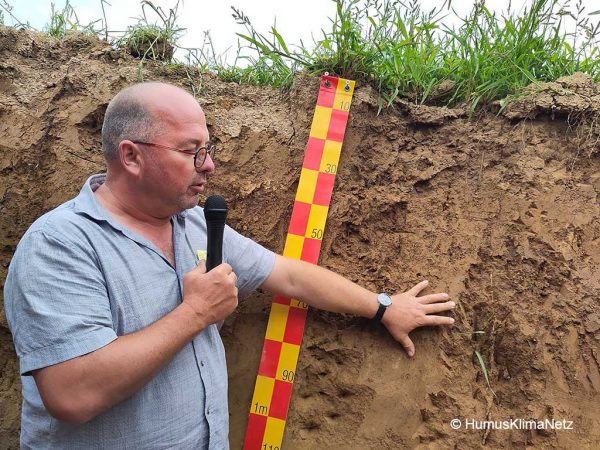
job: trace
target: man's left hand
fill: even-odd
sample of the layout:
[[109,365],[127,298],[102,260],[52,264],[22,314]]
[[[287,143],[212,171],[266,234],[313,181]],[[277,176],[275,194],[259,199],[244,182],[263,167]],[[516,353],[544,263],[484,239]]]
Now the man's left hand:
[[434,314],[451,310],[455,307],[454,301],[447,301],[449,297],[447,293],[439,293],[426,295],[419,297],[416,296],[429,285],[426,280],[419,283],[406,292],[398,294],[392,296],[392,305],[388,307],[382,318],[382,322],[395,339],[402,344],[410,358],[415,354],[415,347],[408,334],[416,328],[424,326],[429,326],[450,325],[454,323],[454,318]]

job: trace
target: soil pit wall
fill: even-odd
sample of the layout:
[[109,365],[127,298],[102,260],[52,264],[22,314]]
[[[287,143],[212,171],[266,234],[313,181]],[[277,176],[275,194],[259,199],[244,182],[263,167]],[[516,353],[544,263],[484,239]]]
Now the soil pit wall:
[[[600,88],[584,76],[579,75],[554,83],[509,107],[502,118],[488,112],[469,119],[462,109],[419,107],[400,101],[378,115],[377,95],[362,85],[355,93],[319,263],[372,290],[403,291],[422,279],[429,279],[432,291],[446,291],[457,304],[455,326],[442,329],[420,329],[411,335],[418,351],[412,360],[383,330],[373,328],[363,319],[311,310],[300,356],[284,444],[284,449],[511,448],[598,448],[600,444],[600,306],[600,155],[594,118],[600,110]],[[88,175],[105,170],[100,149],[100,130],[106,105],[120,89],[139,80],[139,62],[117,52],[104,50],[101,42],[75,35],[62,42],[39,35],[0,26],[0,278],[4,281],[8,265],[20,237],[38,216],[77,194]],[[282,251],[318,89],[318,77],[298,77],[287,99],[272,89],[227,84],[205,75],[198,77],[181,68],[144,66],[144,79],[168,81],[195,92],[207,115],[210,131],[220,147],[216,170],[206,194],[219,193],[228,198],[231,226],[275,251]],[[271,300],[259,291],[241,304],[222,329],[228,357],[232,448],[241,448]],[[17,448],[20,402],[18,368],[3,309],[0,313],[0,448]],[[551,419],[573,421],[573,430],[452,430],[452,418],[484,420]],[[495,397],[487,386],[474,351],[484,358]]]

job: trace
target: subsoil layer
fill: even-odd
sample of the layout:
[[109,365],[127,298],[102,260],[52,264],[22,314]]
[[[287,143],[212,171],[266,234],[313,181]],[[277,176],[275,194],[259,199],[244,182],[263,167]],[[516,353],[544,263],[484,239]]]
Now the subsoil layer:
[[[410,334],[418,349],[412,360],[383,329],[373,328],[365,319],[311,310],[300,356],[283,449],[464,449],[485,448],[600,449],[600,159],[599,140],[600,86],[584,75],[580,74],[537,86],[498,115],[491,111],[467,117],[465,109],[418,106],[400,100],[378,114],[377,96],[368,86],[356,88],[319,263],[374,291],[402,292],[423,279],[430,279],[431,292],[447,291],[456,303],[454,327],[420,329]],[[231,226],[276,252],[282,251],[319,85],[318,77],[297,76],[289,93],[228,83],[181,67],[144,64],[93,39],[74,34],[63,41],[0,26],[0,279],[4,282],[8,265],[22,234],[37,217],[76,195],[88,176],[105,170],[99,140],[105,106],[119,90],[143,78],[174,83],[194,93],[206,112],[211,135],[218,143],[217,169],[206,194],[221,193],[229,202]],[[228,354],[232,449],[241,448],[271,300],[259,291],[243,301],[221,330]],[[20,393],[18,367],[3,308],[0,313],[0,449],[18,447]],[[501,421],[510,419],[572,421],[572,430],[452,430],[452,418]],[[489,376],[490,390],[474,352],[481,354]]]

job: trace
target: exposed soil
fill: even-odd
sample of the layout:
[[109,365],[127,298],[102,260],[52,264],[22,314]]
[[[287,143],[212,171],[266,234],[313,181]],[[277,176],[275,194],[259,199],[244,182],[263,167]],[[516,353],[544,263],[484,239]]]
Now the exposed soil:
[[[356,88],[319,263],[375,291],[403,291],[422,279],[429,279],[433,291],[447,291],[458,304],[453,328],[421,329],[411,334],[418,350],[412,360],[382,329],[374,329],[363,319],[310,310],[284,442],[284,449],[447,449],[495,448],[600,449],[600,128],[600,85],[579,74],[533,88],[527,97],[515,100],[500,117],[490,112],[469,119],[461,108],[418,107],[402,101],[378,115],[377,96],[366,86]],[[77,194],[87,176],[104,170],[99,130],[107,103],[122,88],[139,80],[140,63],[98,41],[75,35],[63,41],[0,26],[0,279],[4,281],[8,264],[20,237],[36,217]],[[141,72],[146,80],[165,80],[195,92],[207,115],[211,133],[221,149],[208,194],[219,193],[228,198],[231,226],[276,251],[282,251],[318,89],[318,78],[298,77],[287,98],[273,89],[242,86],[152,63]],[[241,448],[271,300],[259,291],[243,303],[222,328],[230,366],[231,449]],[[17,448],[21,399],[17,363],[2,307],[0,314],[0,449]],[[452,430],[452,418],[484,420],[551,419],[573,421],[573,430]],[[494,394],[487,386],[475,350],[484,358]]]

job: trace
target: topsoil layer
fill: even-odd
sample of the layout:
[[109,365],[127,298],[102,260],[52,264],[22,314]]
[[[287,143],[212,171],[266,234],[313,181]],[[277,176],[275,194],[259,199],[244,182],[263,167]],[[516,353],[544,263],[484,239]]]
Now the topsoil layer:
[[[600,448],[600,169],[599,135],[600,89],[586,75],[577,75],[537,86],[498,116],[491,112],[468,118],[463,109],[420,107],[401,101],[378,115],[377,96],[367,87],[356,88],[319,263],[374,291],[402,292],[421,280],[430,279],[431,292],[447,291],[457,303],[454,326],[437,329],[425,328],[411,333],[417,349],[412,360],[384,330],[372,328],[364,319],[310,310],[284,440],[284,449],[512,448],[571,449]],[[37,217],[77,194],[88,175],[105,170],[100,147],[100,130],[106,105],[120,89],[139,80],[165,80],[194,92],[207,114],[210,132],[221,148],[208,194],[221,193],[230,203],[230,225],[276,252],[282,251],[318,89],[318,77],[298,77],[287,97],[272,89],[239,86],[182,69],[145,65],[141,71],[138,61],[77,34],[63,41],[0,26],[0,279],[4,280],[8,264],[21,235]],[[227,349],[230,382],[231,448],[241,448],[271,300],[260,292],[245,300],[221,330]],[[0,314],[0,448],[17,448],[20,407],[18,367],[3,310]],[[549,419],[573,421],[572,430],[452,430],[452,418],[482,420]],[[493,392],[487,385],[475,351],[483,356]]]

